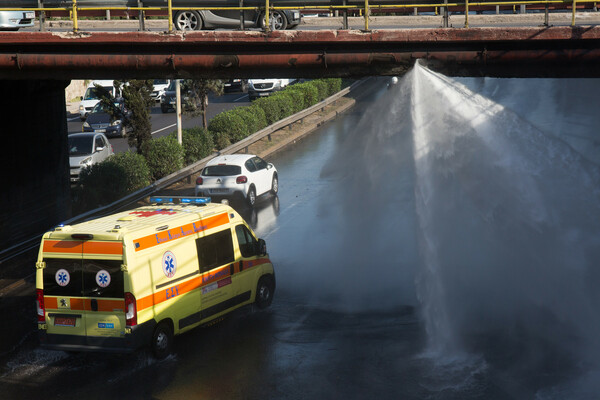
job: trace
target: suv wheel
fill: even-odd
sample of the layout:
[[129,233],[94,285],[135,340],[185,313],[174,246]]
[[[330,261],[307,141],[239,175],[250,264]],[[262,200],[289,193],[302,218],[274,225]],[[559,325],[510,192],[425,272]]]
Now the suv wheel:
[[272,184],[271,193],[275,195],[278,193],[278,178],[277,174],[274,174],[272,180]]
[[249,190],[247,195],[246,200],[249,206],[254,207],[254,206],[256,202],[256,191],[253,185]]

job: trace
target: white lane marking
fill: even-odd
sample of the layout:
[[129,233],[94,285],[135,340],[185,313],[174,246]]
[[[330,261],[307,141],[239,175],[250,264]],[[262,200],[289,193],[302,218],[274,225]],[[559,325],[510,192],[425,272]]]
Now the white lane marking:
[[79,115],[78,117],[68,118],[67,121],[70,122],[80,119]]
[[175,124],[172,124],[163,128],[157,130],[153,132],[151,132],[151,135],[155,135],[154,134],[162,131],[176,126],[176,122]]
[[248,95],[246,94],[238,98],[233,100],[235,102],[239,101],[248,97]]

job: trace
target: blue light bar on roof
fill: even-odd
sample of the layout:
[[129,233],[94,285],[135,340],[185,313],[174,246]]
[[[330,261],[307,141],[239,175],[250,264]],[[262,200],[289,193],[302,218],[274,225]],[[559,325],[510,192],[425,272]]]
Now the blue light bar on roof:
[[211,202],[211,197],[190,197],[174,196],[168,197],[150,196],[150,203],[158,203],[165,204],[163,203],[182,204],[205,204]]

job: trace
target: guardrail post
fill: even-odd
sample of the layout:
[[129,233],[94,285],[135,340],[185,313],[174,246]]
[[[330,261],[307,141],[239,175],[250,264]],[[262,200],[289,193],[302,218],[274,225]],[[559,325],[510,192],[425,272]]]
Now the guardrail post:
[[78,27],[77,6],[77,0],[73,0],[72,10],[73,26],[73,32],[77,33],[79,29]]
[[469,0],[465,0],[465,26],[463,27],[468,28],[469,26],[469,22],[468,18],[469,10]]
[[173,32],[173,23],[172,4],[172,0],[168,0],[168,32],[171,33]]
[[[142,9],[141,9],[139,10],[138,11],[139,27],[139,31],[145,31],[145,11]],[[142,0],[138,0],[138,7],[142,8],[143,6],[143,2]]]
[[[45,27],[45,11],[41,10],[39,14],[39,31],[43,32],[46,30]],[[38,0],[38,8],[44,8],[44,0]]]
[[[347,30],[348,28],[348,10],[349,9],[345,8],[343,10],[343,29]],[[346,6],[347,6],[347,0],[343,0],[343,5]]]
[[370,13],[369,4],[368,0],[365,0],[364,12],[365,26],[365,31],[368,31],[369,29],[369,15]]
[[544,26],[549,26],[549,6],[547,2],[545,5],[545,13],[544,22]]
[[572,5],[572,19],[571,26],[575,26],[575,22],[576,8],[576,0],[573,0]]
[[500,6],[498,5],[496,5],[496,14],[499,15],[500,13]]
[[110,10],[106,10],[106,20],[109,21],[110,21],[111,17],[111,15]]

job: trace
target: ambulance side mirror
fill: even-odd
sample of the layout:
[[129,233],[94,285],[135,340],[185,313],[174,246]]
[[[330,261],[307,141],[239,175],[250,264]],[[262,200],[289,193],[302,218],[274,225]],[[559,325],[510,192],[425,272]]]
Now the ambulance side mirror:
[[257,248],[257,254],[260,255],[266,255],[267,253],[266,244],[265,240],[261,239],[258,239]]

